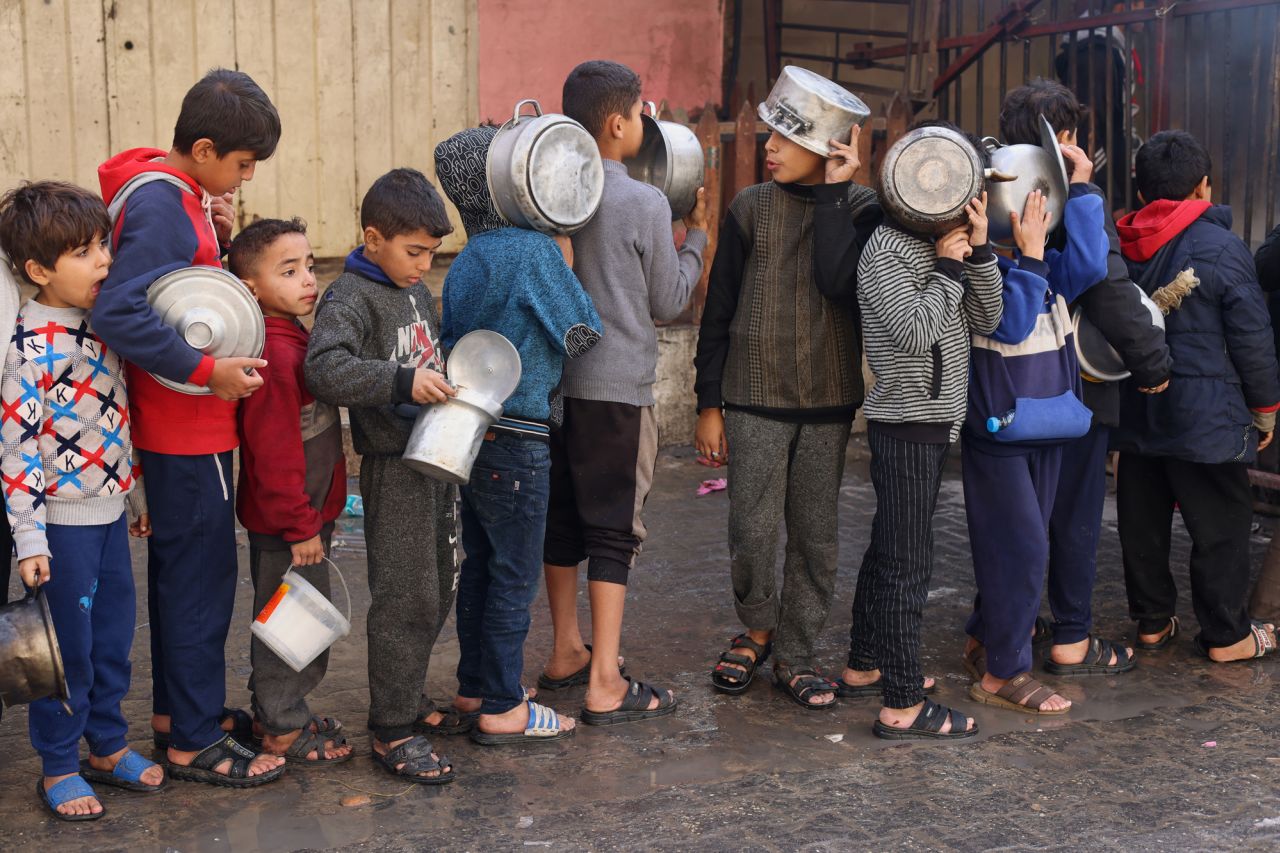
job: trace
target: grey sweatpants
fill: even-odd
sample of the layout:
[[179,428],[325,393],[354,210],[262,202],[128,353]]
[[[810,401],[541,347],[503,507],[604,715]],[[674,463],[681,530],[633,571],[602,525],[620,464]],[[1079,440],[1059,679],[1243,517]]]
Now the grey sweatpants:
[[370,687],[369,727],[383,744],[410,736],[415,719],[434,708],[423,692],[433,646],[453,605],[458,580],[455,487],[426,477],[405,466],[399,457],[364,456],[361,463],[360,485],[365,507],[365,530],[371,603],[368,615],[368,667]]
[[[828,614],[837,572],[837,505],[851,423],[801,424],[778,421],[730,409],[725,416],[729,458],[729,546],[737,615],[748,629],[774,631],[773,642],[777,661],[796,669],[814,667],[814,644]],[[786,540],[781,594],[775,580],[779,522],[785,522]]]
[[[328,650],[324,651],[301,672],[295,671],[255,636],[251,635],[251,661],[253,670],[248,685],[252,695],[252,708],[254,716],[269,734],[280,735],[299,730],[309,723],[312,714],[305,697],[320,684],[326,672],[329,655]],[[280,586],[282,577],[292,566],[291,550],[265,550],[250,544],[250,569],[255,591],[253,613],[255,617],[267,604]],[[293,567],[294,571],[330,600],[330,566],[322,561],[319,565]],[[330,535],[324,535],[322,539],[325,555],[330,553]]]

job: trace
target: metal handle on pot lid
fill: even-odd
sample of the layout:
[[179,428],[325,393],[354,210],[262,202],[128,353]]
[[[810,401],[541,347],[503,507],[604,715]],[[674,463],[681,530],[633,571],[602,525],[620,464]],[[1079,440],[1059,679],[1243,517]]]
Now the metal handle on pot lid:
[[513,113],[512,123],[516,125],[521,117],[521,111],[522,107],[529,104],[533,105],[535,111],[535,115],[540,117],[543,114],[539,102],[535,99],[523,99],[516,104]]

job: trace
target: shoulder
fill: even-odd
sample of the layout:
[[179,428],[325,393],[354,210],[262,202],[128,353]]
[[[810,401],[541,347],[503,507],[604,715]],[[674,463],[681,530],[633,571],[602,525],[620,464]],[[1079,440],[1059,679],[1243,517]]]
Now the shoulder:
[[350,273],[345,272],[330,284],[317,303],[316,320],[313,331],[321,327],[320,318],[333,313],[346,313],[359,314],[359,309],[367,305],[368,299],[368,289],[376,284]]

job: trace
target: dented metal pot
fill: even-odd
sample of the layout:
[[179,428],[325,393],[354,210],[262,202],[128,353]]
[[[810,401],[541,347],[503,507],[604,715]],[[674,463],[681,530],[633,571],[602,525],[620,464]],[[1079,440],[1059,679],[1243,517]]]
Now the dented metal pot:
[[59,645],[47,602],[42,591],[38,590],[17,602],[0,606],[0,704],[7,707],[52,697],[65,703],[69,697]]
[[989,236],[993,242],[1007,246],[1013,244],[1013,233],[1010,214],[1016,211],[1020,216],[1031,191],[1040,190],[1046,198],[1046,208],[1052,215],[1050,222],[1051,232],[1061,225],[1069,190],[1069,180],[1061,150],[1051,126],[1042,114],[1040,118],[1041,141],[1039,145],[1022,144],[1004,145],[989,137],[983,140],[990,153],[992,168],[1017,177],[1012,181],[992,184],[987,188],[988,204]]
[[651,101],[644,104],[650,114],[641,113],[644,132],[642,147],[636,156],[623,161],[631,178],[653,185],[663,192],[671,206],[673,220],[682,218],[692,211],[696,203],[698,189],[703,186],[705,163],[703,148],[695,134],[685,125],[658,119],[655,104]]
[[825,158],[830,156],[829,139],[847,142],[853,126],[862,124],[870,115],[870,110],[864,102],[842,86],[809,70],[796,66],[785,66],[765,101],[757,106],[758,116],[771,128],[797,144]]

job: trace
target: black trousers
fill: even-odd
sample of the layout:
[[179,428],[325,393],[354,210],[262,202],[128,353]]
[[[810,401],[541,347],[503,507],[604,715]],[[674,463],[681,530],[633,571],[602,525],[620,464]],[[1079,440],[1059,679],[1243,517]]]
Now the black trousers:
[[1209,647],[1225,647],[1240,641],[1251,632],[1246,606],[1249,589],[1249,541],[1252,518],[1252,501],[1246,467],[1243,463],[1206,464],[1122,452],[1117,477],[1118,520],[1130,614],[1143,634],[1159,632],[1176,612],[1177,590],[1169,567],[1173,510],[1176,502],[1192,540],[1190,567],[1192,604],[1201,629],[1200,640]]

